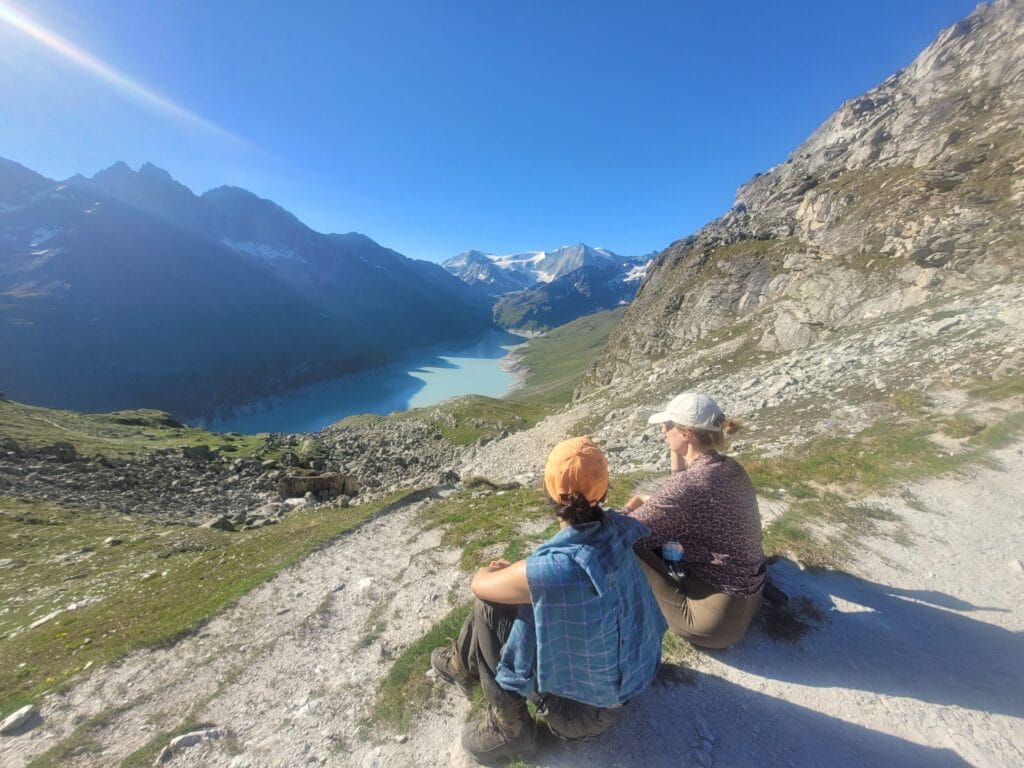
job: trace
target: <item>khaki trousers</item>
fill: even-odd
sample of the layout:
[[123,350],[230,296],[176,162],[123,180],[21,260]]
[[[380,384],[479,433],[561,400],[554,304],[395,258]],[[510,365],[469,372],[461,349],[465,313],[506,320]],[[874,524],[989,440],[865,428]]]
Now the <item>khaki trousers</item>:
[[636,553],[664,616],[672,631],[697,646],[712,649],[728,648],[742,638],[761,605],[761,592],[748,596],[732,596],[716,591],[714,587],[700,579],[687,575],[681,584],[670,576],[661,559],[649,550],[637,549]]

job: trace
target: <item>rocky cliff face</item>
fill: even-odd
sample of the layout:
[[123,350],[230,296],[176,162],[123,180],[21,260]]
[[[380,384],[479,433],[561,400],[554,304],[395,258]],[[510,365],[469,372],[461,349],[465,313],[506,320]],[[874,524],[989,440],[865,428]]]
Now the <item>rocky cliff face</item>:
[[540,283],[531,288],[502,297],[495,303],[493,311],[496,324],[507,329],[544,332],[583,316],[616,308],[629,302],[635,294],[638,281],[626,281],[622,276],[629,273],[616,264],[608,268],[584,266],[547,283]]
[[675,242],[657,257],[633,305],[577,393],[577,399],[648,372],[661,361],[729,338],[732,357],[803,350],[857,327],[934,301],[1017,280],[1024,238],[1024,1],[1001,0],[978,8],[966,19],[945,30],[911,65],[866,94],[845,103],[782,163],[739,188],[734,208],[693,235]]

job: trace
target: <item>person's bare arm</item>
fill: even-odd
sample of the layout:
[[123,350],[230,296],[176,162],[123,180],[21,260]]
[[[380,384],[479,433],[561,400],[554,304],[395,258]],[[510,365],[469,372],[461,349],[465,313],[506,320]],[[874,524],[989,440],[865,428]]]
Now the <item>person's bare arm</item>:
[[645,503],[649,499],[648,495],[639,494],[631,497],[623,506],[623,512],[627,513],[627,514],[637,509]]
[[497,560],[478,570],[471,583],[471,590],[476,597],[490,602],[514,605],[531,603],[531,598],[526,573],[526,564],[524,559],[511,564],[504,560]]
[[680,451],[670,451],[670,456],[671,472],[675,473],[686,470],[687,466],[684,453]]

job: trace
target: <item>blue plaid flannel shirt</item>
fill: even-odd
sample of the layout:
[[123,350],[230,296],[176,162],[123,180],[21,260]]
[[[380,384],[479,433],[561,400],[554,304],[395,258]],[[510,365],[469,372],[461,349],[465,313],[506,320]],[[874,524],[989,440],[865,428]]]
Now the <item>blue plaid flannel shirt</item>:
[[500,686],[528,698],[536,693],[549,693],[600,707],[620,706],[641,691],[656,675],[661,656],[661,641],[667,625],[631,547],[638,539],[651,534],[646,525],[609,510],[605,522],[566,527],[538,548],[525,560],[532,605],[523,606],[503,648],[496,677]]

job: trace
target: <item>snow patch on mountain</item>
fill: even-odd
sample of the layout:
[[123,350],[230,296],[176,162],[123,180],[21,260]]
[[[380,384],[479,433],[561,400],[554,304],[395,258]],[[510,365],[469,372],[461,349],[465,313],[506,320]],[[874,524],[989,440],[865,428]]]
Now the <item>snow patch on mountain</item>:
[[522,272],[528,272],[535,271],[537,264],[544,260],[547,254],[542,251],[538,252],[530,252],[518,254],[501,256],[490,254],[483,254],[495,264],[498,268]]
[[30,242],[30,246],[37,247],[45,243],[61,231],[60,227],[40,227],[34,231]]
[[643,280],[651,263],[654,260],[648,260],[648,261],[640,265],[635,266],[629,270],[623,278],[623,282],[639,282]]
[[[638,265],[640,258],[621,256],[604,247],[593,247],[581,243],[574,245],[566,245],[547,251],[530,251],[513,254],[498,255],[474,250],[468,250],[441,264],[445,269],[469,284],[480,283],[493,286],[500,281],[501,291],[506,293],[539,284],[547,284],[584,266],[599,266],[603,268],[620,268],[631,273]],[[516,279],[514,282],[499,280],[495,268]],[[642,279],[642,273],[630,279],[637,280]]]
[[294,257],[297,249],[282,248],[265,243],[261,243],[250,241],[239,242],[226,237],[221,239],[221,243],[238,253],[251,256],[268,262],[273,263]]

